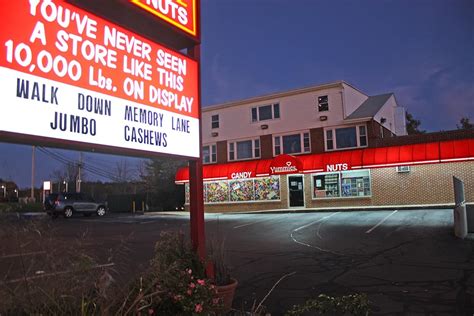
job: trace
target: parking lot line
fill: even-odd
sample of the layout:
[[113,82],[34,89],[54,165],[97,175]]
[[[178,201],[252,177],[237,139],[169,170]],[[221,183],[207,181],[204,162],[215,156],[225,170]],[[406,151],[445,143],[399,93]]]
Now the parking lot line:
[[291,232],[290,237],[294,242],[307,247],[313,248],[319,250],[323,252],[331,253],[337,255],[345,255],[343,254],[338,252],[332,251],[328,249],[324,249],[315,245],[313,245],[306,243],[297,240],[294,234],[299,231],[306,228],[319,222],[323,222],[328,219],[337,214],[341,212],[336,212],[326,216],[325,216],[319,219],[308,224],[302,226],[295,229]]
[[365,232],[365,233],[369,234],[390,217],[396,213],[398,212],[398,210],[394,210],[393,212],[389,214],[378,223],[374,226]]
[[297,232],[298,231],[306,228],[317,223],[325,220],[330,218],[331,217],[335,215],[340,212],[336,212],[334,213],[330,214],[332,215],[325,216],[315,221],[300,227],[296,228],[293,232]]

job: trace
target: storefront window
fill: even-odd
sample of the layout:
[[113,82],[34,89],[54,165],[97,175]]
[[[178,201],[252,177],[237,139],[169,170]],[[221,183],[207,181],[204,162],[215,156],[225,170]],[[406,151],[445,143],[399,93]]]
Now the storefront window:
[[279,177],[268,177],[264,178],[254,179],[255,195],[255,200],[280,200],[280,184]]
[[[185,183],[185,203],[188,204],[190,203],[190,187],[189,183]],[[207,192],[206,187],[204,184],[203,191],[203,197],[204,201],[207,201]]]
[[205,183],[205,189],[207,193],[207,201],[211,203],[216,202],[225,202],[229,201],[229,197],[228,182],[226,181],[219,181],[217,182],[211,182]]
[[368,196],[372,195],[371,194],[370,182],[369,171],[367,170],[363,170],[361,171],[351,171],[341,172],[341,187],[342,197]]
[[253,180],[234,180],[236,181],[231,181],[229,182],[230,190],[230,201],[249,201],[254,200],[254,193]]
[[313,197],[317,198],[332,197],[340,197],[339,190],[339,173],[329,173],[327,174],[321,174],[313,176],[313,184],[314,190]]
[[312,176],[313,182],[313,198],[327,198],[350,197],[366,197],[371,195],[370,173],[369,170],[359,170],[355,171],[346,171],[331,173],[326,173],[316,174]]
[[[204,183],[204,203],[221,203],[253,201],[269,201],[280,200],[280,180],[279,176],[273,176],[271,177],[257,178],[253,179],[231,180],[227,180],[207,182]],[[188,205],[190,201],[190,192],[189,183],[185,183],[185,200]]]

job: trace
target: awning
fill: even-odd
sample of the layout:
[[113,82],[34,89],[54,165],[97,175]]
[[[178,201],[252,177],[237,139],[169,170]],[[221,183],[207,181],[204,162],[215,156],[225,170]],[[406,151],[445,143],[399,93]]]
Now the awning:
[[[339,171],[366,168],[376,168],[405,165],[424,164],[474,160],[474,139],[459,140],[425,143],[421,144],[359,149],[297,156],[281,155],[271,159],[265,159],[219,164],[203,165],[203,179],[207,181],[218,180],[252,178],[280,174],[291,173],[290,167],[296,166],[294,173],[310,173],[332,171]],[[186,167],[178,170],[176,177],[176,183],[189,182],[189,171]],[[276,173],[271,170],[282,171]]]

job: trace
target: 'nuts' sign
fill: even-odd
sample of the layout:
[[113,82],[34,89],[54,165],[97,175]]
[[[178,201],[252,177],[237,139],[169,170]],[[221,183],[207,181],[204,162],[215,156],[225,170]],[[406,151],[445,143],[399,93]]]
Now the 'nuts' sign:
[[197,37],[197,23],[196,0],[130,0],[131,3],[147,11],[174,26],[195,37]]

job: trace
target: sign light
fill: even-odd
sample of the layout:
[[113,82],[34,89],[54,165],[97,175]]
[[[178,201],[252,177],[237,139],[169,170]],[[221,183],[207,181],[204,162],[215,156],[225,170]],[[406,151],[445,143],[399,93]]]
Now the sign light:
[[60,0],[18,0],[2,2],[0,14],[0,134],[6,132],[23,135],[44,137],[56,141],[72,141],[122,149],[199,158],[198,65],[196,61],[157,44]]
[[180,29],[196,38],[198,37],[197,30],[197,23],[196,0],[130,0],[131,3],[162,19],[172,25]]

